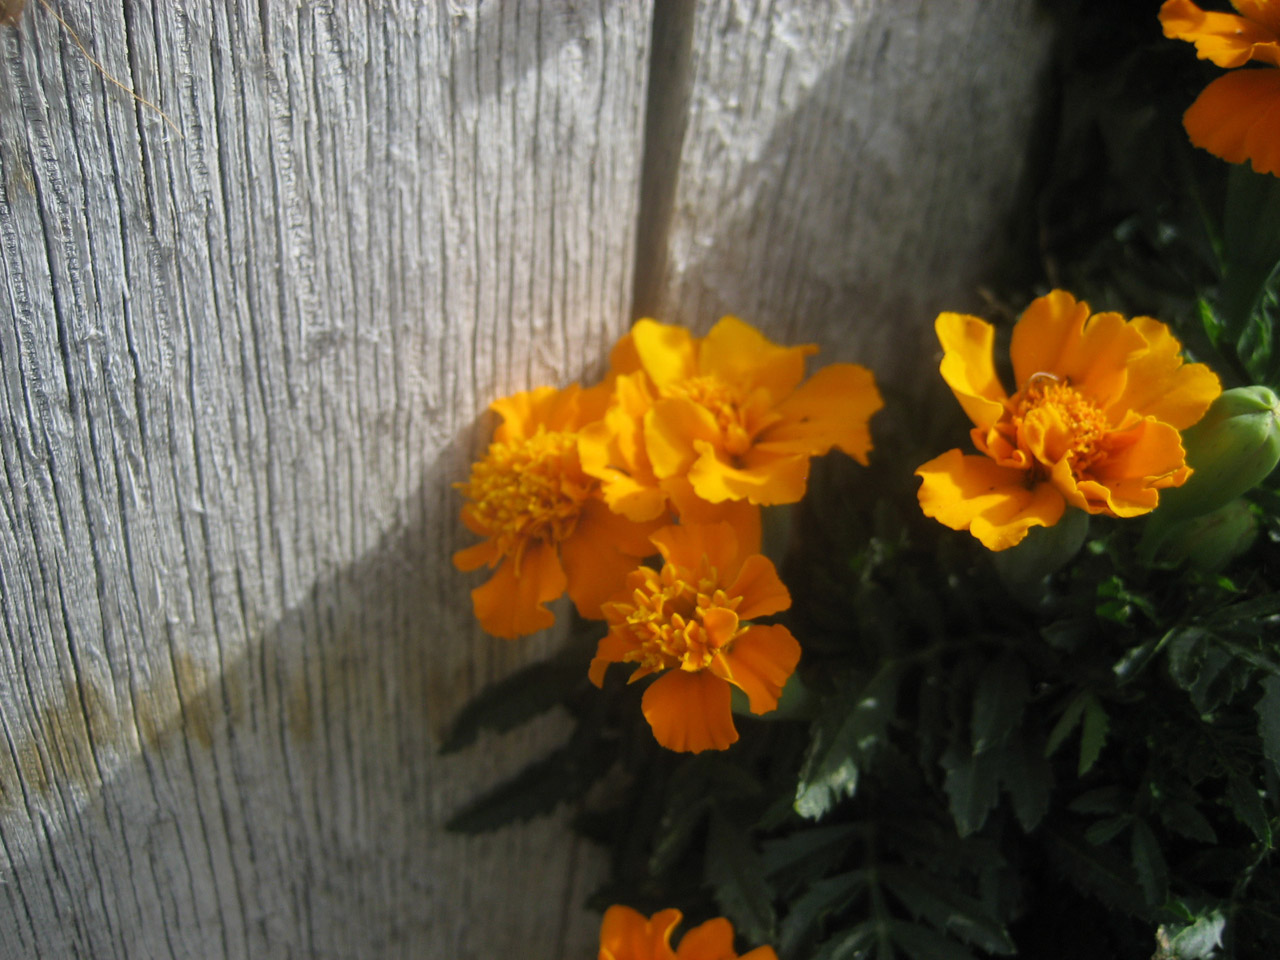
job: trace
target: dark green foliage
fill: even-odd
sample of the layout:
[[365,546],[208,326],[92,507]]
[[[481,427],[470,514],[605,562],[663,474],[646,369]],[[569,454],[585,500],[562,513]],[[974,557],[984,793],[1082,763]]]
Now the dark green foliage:
[[[803,706],[767,718],[737,717],[741,740],[723,754],[677,755],[658,749],[639,711],[640,690],[611,675],[601,692],[584,683],[592,625],[557,659],[529,669],[477,699],[460,717],[447,747],[460,748],[484,728],[500,732],[559,702],[579,721],[569,742],[454,818],[455,829],[483,829],[570,802],[579,831],[609,847],[613,869],[594,906],[623,902],[647,911],[678,905],[692,924],[719,913],[733,920],[743,948],[771,942],[783,960],[967,960],[1014,955],[1042,960],[1114,957],[1188,960],[1270,958],[1280,940],[1280,875],[1273,847],[1280,809],[1280,485],[1275,477],[1246,494],[1259,533],[1251,548],[1213,573],[1143,554],[1144,519],[1093,518],[1065,536],[1042,536],[1033,553],[992,556],[974,540],[920,515],[913,469],[946,449],[965,445],[969,424],[941,382],[914,399],[892,395],[872,423],[876,448],[866,469],[836,453],[814,465],[807,497],[790,515],[791,546],[778,565],[795,601],[783,618],[802,645]],[[1177,117],[1214,73],[1186,46],[1162,40],[1152,5],[1060,0],[1052,4],[1063,30],[1033,203],[1025,223],[1035,257],[1008,265],[1002,332],[1035,292],[1062,285],[1101,308],[1159,316],[1228,386],[1279,379],[1280,180],[1233,169],[1188,145]]]

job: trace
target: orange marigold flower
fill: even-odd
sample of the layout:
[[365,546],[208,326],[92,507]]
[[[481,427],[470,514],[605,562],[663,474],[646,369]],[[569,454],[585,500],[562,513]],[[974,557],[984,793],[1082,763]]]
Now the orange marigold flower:
[[649,918],[626,906],[614,905],[607,910],[602,921],[598,960],[778,960],[772,947],[765,946],[754,949],[739,958],[733,946],[734,930],[726,918],[715,918],[691,930],[683,936],[678,949],[673,952],[669,942],[675,927],[683,917],[681,911],[673,908],[660,911]]
[[810,458],[838,447],[864,463],[871,447],[868,420],[883,404],[870,371],[855,364],[831,364],[804,381],[805,357],[817,351],[813,345],[782,348],[736,317],[723,317],[704,338],[696,339],[681,327],[640,319],[614,350],[612,367],[620,391],[629,390],[627,399],[620,392],[618,420],[631,419],[633,427],[584,434],[582,448],[587,470],[602,480],[607,500],[633,517],[653,508],[666,497],[684,511],[692,495],[713,505],[735,500],[764,505],[796,502],[804,496]]
[[983,456],[964,455],[957,448],[923,465],[915,473],[924,479],[918,495],[924,513],[957,530],[968,530],[990,550],[1002,550],[1023,540],[1031,526],[1056,524],[1068,504],[1095,514],[1129,517],[1147,513],[1157,505],[1159,489],[1181,485],[1190,474],[1179,432],[1197,421],[1220,392],[1218,377],[1204,364],[1184,364],[1179,343],[1164,324],[1144,316],[1128,321],[1114,312],[1090,316],[1089,307],[1062,290],[1034,300],[1014,328],[1010,350],[1018,391],[1008,397],[996,374],[992,356],[994,328],[977,317],[942,313],[934,325],[944,351],[940,371],[974,425],[970,437]]
[[547,387],[520,393],[494,402],[490,407],[503,418],[484,459],[474,464],[468,482],[455,484],[467,498],[461,516],[468,528],[487,539],[453,555],[454,566],[466,572],[487,565],[495,574],[472,594],[475,613],[483,628],[496,636],[512,639],[553,625],[555,616],[543,605],[568,592],[583,617],[601,618],[600,605],[618,590],[637,560],[654,552],[647,536],[663,521],[638,524],[612,513],[599,496],[599,482],[583,472],[577,452],[577,430],[602,414],[609,394],[604,386],[584,391],[575,385],[563,390]]
[[782,689],[799,660],[800,646],[784,626],[753,624],[748,621],[787,609],[792,601],[770,560],[759,554],[742,552],[732,525],[721,523],[663,527],[650,538],[665,560],[660,571],[642,565],[627,576],[625,592],[602,607],[610,632],[600,641],[588,675],[600,687],[608,665],[616,662],[638,663],[628,682],[661,672],[645,692],[641,708],[659,743],[670,750],[692,752],[726,748],[739,738],[732,719],[730,684],[746,692],[752,713],[762,714],[775,709]]
[[1280,70],[1273,69],[1280,66],[1280,4],[1270,0],[1232,0],[1238,14],[1206,12],[1189,0],[1166,0],[1158,14],[1166,37],[1194,42],[1198,57],[1225,68],[1237,68],[1253,61],[1269,66],[1262,69],[1249,69],[1222,76],[1209,84],[1184,115],[1184,125],[1193,143],[1234,164],[1249,161],[1256,172],[1280,175]]

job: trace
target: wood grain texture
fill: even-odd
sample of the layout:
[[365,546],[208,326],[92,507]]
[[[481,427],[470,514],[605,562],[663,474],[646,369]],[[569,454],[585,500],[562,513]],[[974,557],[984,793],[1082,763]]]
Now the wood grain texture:
[[689,114],[678,168],[668,244],[637,267],[638,286],[650,272],[661,278],[636,294],[642,311],[705,331],[721,314],[736,313],[782,340],[819,342],[822,360],[855,360],[872,366],[881,379],[912,390],[937,371],[931,359],[922,378],[920,359],[936,353],[931,324],[938,311],[977,308],[977,287],[999,252],[1021,180],[1050,41],[1050,23],[1038,4],[1018,0],[827,0],[817,3],[752,0],[719,0],[699,4],[691,39]]
[[[106,80],[42,4],[29,4],[17,27],[0,28],[0,957],[566,958],[592,956],[596,919],[579,908],[600,869],[600,854],[571,840],[564,814],[475,840],[444,835],[440,825],[462,803],[556,743],[568,722],[556,715],[448,758],[435,754],[439,736],[460,705],[486,682],[546,653],[554,636],[510,644],[480,635],[450,553],[467,542],[452,487],[487,440],[491,399],[530,386],[596,376],[635,299],[701,329],[732,309],[784,339],[819,339],[826,358],[862,359],[893,375],[889,334],[927,326],[934,308],[970,294],[1018,174],[1045,34],[1030,5],[1017,0],[704,3],[658,32],[666,59],[654,63],[654,105],[681,115],[645,119],[652,7],[619,0],[466,3],[105,0],[54,4],[104,69],[163,110],[177,128]],[[642,218],[638,198],[643,178],[670,210]]]
[[539,755],[565,731],[556,716],[457,756],[437,757],[438,736],[462,702],[486,682],[544,653],[552,637],[511,645],[478,634],[465,591],[477,581],[453,572],[448,555],[471,540],[458,524],[455,482],[487,441],[486,403],[516,389],[596,374],[629,309],[649,30],[644,3],[142,2],[55,5],[103,68],[160,107],[179,130],[105,80],[46,9],[32,3],[18,28],[0,31],[0,938],[0,957],[533,957],[589,956],[597,920],[579,908],[592,866],[560,816],[475,840],[445,835],[440,824],[464,801]]

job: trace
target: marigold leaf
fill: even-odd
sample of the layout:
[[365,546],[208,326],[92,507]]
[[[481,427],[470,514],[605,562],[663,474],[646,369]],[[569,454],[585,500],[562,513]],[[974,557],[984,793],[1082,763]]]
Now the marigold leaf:
[[1080,843],[1075,839],[1055,832],[1045,836],[1045,848],[1060,871],[1080,890],[1099,899],[1103,903],[1132,916],[1144,916],[1148,910],[1138,892],[1131,865],[1115,853],[1113,848]]
[[[795,956],[799,948],[814,939],[823,921],[832,911],[850,909],[857,903],[867,888],[867,871],[860,869],[824,879],[812,884],[806,892],[793,902],[781,926],[779,945],[782,955]],[[848,938],[840,938],[841,943]]]
[[1015,815],[1024,831],[1029,833],[1038,825],[1049,810],[1054,782],[1053,770],[1040,743],[1043,736],[1037,731],[1033,732],[1024,729],[1002,754],[1000,779],[1012,802]]
[[1078,775],[1082,777],[1094,766],[1105,743],[1109,729],[1109,722],[1106,714],[1097,698],[1090,693],[1085,704],[1083,718]]
[[1096,821],[1087,828],[1084,835],[1086,840],[1094,846],[1100,846],[1108,843],[1131,825],[1135,819],[1129,814],[1123,814]]
[[1130,840],[1131,860],[1148,904],[1154,907],[1163,903],[1166,898],[1168,890],[1168,869],[1159,841],[1145,820],[1139,818],[1134,820],[1133,829]]
[[890,934],[895,944],[914,960],[976,960],[971,952],[953,940],[925,927],[900,921],[890,921]]
[[839,799],[856,793],[861,768],[869,761],[886,737],[888,726],[894,715],[903,666],[899,663],[887,661],[862,689],[850,696],[826,697],[818,720],[813,725],[811,742],[800,774],[794,806],[797,813],[809,819],[821,818]]
[[1227,921],[1221,911],[1215,910],[1210,913],[1197,918],[1190,924],[1181,929],[1169,939],[1167,954],[1172,960],[1212,960],[1218,948],[1222,946],[1222,936]]
[[1269,848],[1272,844],[1272,833],[1261,793],[1246,776],[1236,774],[1228,778],[1227,795],[1233,812],[1237,819],[1252,831],[1259,841]]
[[578,796],[588,784],[599,778],[615,759],[614,745],[596,741],[584,750],[573,744],[556,750],[549,756],[526,767],[514,777],[467,805],[446,823],[447,830],[464,833],[480,833],[548,812],[561,802]]
[[1187,838],[1208,844],[1216,844],[1218,840],[1216,832],[1207,818],[1202,814],[1188,801],[1174,799],[1161,803],[1159,809],[1161,820],[1166,828]]
[[876,940],[877,929],[874,920],[868,920],[852,929],[841,933],[826,941],[814,956],[812,960],[865,960],[869,955],[866,951]]
[[718,812],[712,812],[706,850],[705,876],[717,903],[745,939],[755,942],[773,941],[776,919],[772,903],[773,893],[767,881],[761,860],[749,836],[728,818]]
[[584,659],[589,659],[589,641],[575,636],[563,649],[550,659],[531,664],[484,688],[463,706],[455,718],[440,748],[442,755],[455,752],[473,743],[482,730],[505,732],[552,708],[566,699],[573,690],[587,683]]
[[947,773],[943,786],[950,799],[950,809],[958,831],[962,837],[980,830],[999,800],[997,766],[994,755],[990,753],[972,755],[953,744],[942,756],[940,761]]
[[1052,756],[1067,737],[1079,723],[1082,717],[1086,703],[1091,695],[1083,690],[1070,702],[1049,734],[1045,749],[1045,757]]
[[763,843],[761,857],[766,874],[782,896],[786,896],[811,882],[813,878],[821,876],[844,856],[850,844],[859,833],[859,829],[851,824],[800,831]]
[[1280,774],[1280,677],[1271,676],[1264,679],[1262,683],[1264,694],[1255,707],[1259,719],[1258,730],[1262,743],[1265,756]]
[[975,690],[971,731],[973,753],[978,754],[1007,742],[1021,722],[1030,691],[1025,663],[1013,655],[1004,655],[988,664],[979,679]]
[[876,872],[884,885],[913,916],[988,952],[1002,955],[1015,953],[1016,947],[1004,926],[991,916],[982,903],[923,871],[897,865],[885,865]]

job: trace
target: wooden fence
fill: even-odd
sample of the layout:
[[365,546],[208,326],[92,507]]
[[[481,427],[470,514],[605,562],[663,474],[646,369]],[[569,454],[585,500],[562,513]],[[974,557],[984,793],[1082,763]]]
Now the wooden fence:
[[554,636],[509,643],[479,634],[450,552],[468,543],[452,487],[487,441],[487,403],[517,389],[598,376],[610,344],[640,312],[702,330],[732,311],[781,340],[817,340],[824,360],[860,360],[901,386],[934,372],[929,326],[937,309],[974,307],[976,286],[1001,243],[1027,150],[1051,25],[1033,0],[715,0],[694,4],[621,0],[257,0],[29,0],[17,23],[0,30],[0,957],[564,958],[593,956],[597,919],[580,905],[602,871],[602,854],[574,839],[561,815],[474,839],[445,834],[440,825],[462,802],[547,750],[567,728],[556,715],[453,756],[438,756],[439,737],[461,704],[486,683],[550,651]]

